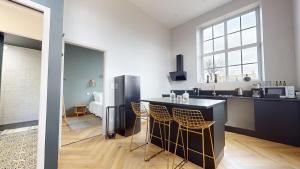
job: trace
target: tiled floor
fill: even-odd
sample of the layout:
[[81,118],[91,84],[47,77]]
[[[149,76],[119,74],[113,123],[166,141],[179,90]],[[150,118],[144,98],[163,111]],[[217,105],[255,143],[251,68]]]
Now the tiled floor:
[[0,169],[34,169],[36,168],[37,156],[37,146],[38,134],[38,130],[37,126],[33,126],[35,127],[28,127],[16,129],[8,130],[6,130],[0,133]]

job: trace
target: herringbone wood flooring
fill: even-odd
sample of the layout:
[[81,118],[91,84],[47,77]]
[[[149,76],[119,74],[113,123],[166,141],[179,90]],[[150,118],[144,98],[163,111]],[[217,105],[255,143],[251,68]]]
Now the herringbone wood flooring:
[[[99,136],[79,143],[63,147],[60,151],[59,160],[59,169],[146,169],[166,169],[167,165],[167,156],[163,154],[156,157],[149,162],[144,162],[143,157],[143,149],[140,149],[133,152],[129,152],[129,148],[130,138],[122,138],[120,137],[114,140],[105,140],[103,136]],[[221,163],[219,164],[218,169],[300,169],[300,148],[285,145],[245,136],[232,133],[226,133],[226,144],[224,157]],[[144,139],[144,133],[139,133],[135,139],[137,141],[141,143]],[[193,169],[200,168],[190,163],[183,168],[187,169]],[[154,146],[150,147],[152,152],[156,149]]]
[[[97,117],[93,115],[84,115],[86,116],[72,117],[68,117],[69,127],[68,125],[63,119],[62,126],[62,145],[65,145],[73,143],[84,139],[96,136],[101,134],[102,130],[102,120]],[[81,126],[84,125],[86,126]]]

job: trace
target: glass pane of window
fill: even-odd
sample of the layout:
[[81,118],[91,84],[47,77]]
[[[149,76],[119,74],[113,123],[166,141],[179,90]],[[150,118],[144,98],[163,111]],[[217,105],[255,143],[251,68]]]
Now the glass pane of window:
[[204,42],[204,46],[203,49],[204,47],[203,51],[204,49],[204,54],[210,53],[213,52],[213,40],[208,41]]
[[214,39],[214,51],[218,51],[226,49],[225,48],[225,43],[224,45],[225,41],[224,43],[224,37],[219,37],[221,38]]
[[231,33],[235,32],[240,30],[240,17],[238,17],[227,21],[227,32],[228,34]]
[[235,51],[233,51],[228,53],[228,64],[229,66],[233,65],[237,65],[241,64],[241,51],[239,50]]
[[257,80],[259,76],[258,75],[258,64],[250,64],[246,65],[243,65],[243,73],[245,77],[247,73],[248,75],[248,76],[252,78],[252,80]]
[[225,67],[225,53],[221,53],[221,54],[214,55],[215,67]]
[[205,41],[211,39],[212,39],[212,27],[210,27],[203,30],[203,40]]
[[219,37],[224,35],[224,23],[220,23],[220,24],[214,26],[213,29],[214,34],[214,38]]
[[238,81],[242,79],[242,75],[241,66],[230,66],[232,67],[228,67],[228,80],[233,81]]
[[217,74],[217,80],[218,82],[222,82],[226,81],[226,69],[224,68],[216,68],[215,74]]
[[212,56],[207,56],[203,57],[203,63],[204,69],[213,68],[213,56],[211,55]]
[[203,79],[204,79],[206,83],[207,81],[207,75],[209,78],[209,82],[213,82],[214,81],[214,77],[215,71],[214,69],[207,69],[205,70],[204,71],[204,75]]
[[257,47],[253,47],[251,48],[243,49],[242,52],[243,64],[252,63],[258,62],[257,57],[258,59],[257,54]]
[[256,43],[257,41],[256,27],[242,31],[242,44],[244,45]]
[[256,12],[254,11],[252,12],[251,12],[242,16],[241,17],[241,23],[242,29],[245,29],[251,27],[256,26]]
[[228,48],[232,48],[236,47],[241,46],[241,41],[240,32],[236,32],[238,33],[235,33],[228,35]]

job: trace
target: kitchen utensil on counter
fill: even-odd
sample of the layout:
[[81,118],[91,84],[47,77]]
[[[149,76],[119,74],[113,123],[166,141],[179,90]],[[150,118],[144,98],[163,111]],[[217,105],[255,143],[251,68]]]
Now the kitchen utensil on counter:
[[237,94],[237,96],[243,96],[243,89],[241,88],[236,88],[235,90]]

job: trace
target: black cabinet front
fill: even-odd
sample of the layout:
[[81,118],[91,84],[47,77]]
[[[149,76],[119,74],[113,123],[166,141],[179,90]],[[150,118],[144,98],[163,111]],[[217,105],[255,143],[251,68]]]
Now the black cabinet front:
[[300,146],[300,109],[299,102],[285,101],[259,100],[255,100],[254,109],[255,107],[255,121],[256,133],[259,138],[266,139],[268,140],[282,143],[296,146]]

